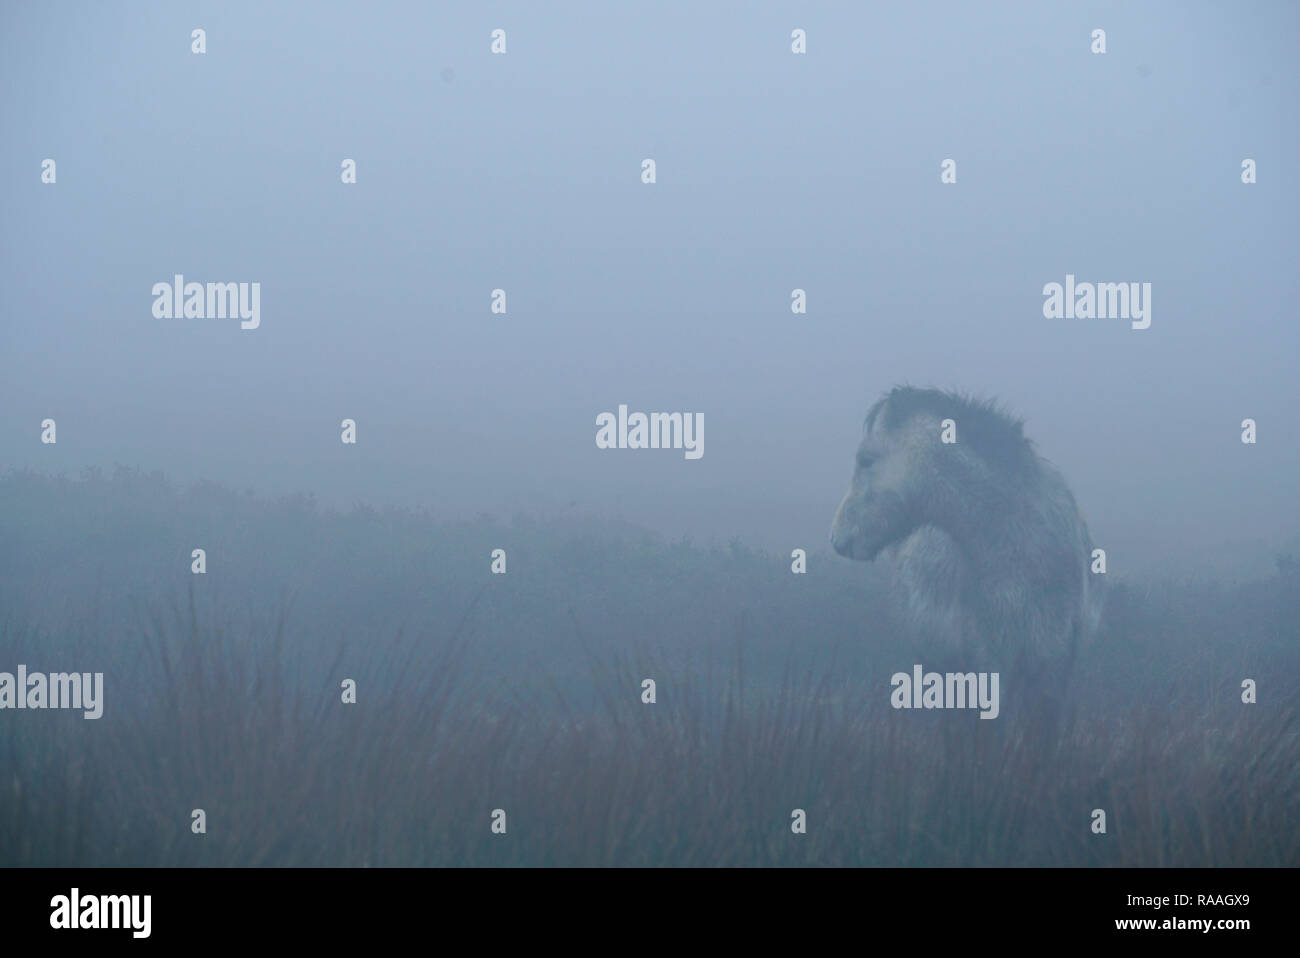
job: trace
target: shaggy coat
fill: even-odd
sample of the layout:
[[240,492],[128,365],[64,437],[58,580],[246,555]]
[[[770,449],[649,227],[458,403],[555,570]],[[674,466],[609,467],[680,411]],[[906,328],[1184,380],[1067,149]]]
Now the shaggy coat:
[[[833,521],[830,538],[838,554],[869,562],[885,551],[895,560],[896,580],[911,618],[921,629],[967,651],[978,651],[1005,663],[1072,661],[1076,650],[1096,633],[1101,612],[1100,576],[1090,574],[1092,542],[1075,500],[1061,475],[1035,452],[1020,423],[991,403],[932,389],[897,387],[876,403],[868,413],[851,483]],[[944,420],[953,420],[957,442],[941,442]]]

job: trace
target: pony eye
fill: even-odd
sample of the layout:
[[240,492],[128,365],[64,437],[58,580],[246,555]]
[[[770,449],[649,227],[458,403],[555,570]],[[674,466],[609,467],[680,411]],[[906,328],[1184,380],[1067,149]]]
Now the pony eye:
[[860,452],[857,458],[857,464],[859,468],[868,469],[876,462],[876,457],[870,453]]

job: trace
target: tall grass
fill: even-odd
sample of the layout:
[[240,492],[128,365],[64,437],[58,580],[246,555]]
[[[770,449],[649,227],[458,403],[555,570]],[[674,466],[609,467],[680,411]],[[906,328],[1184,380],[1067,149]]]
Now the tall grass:
[[[1294,570],[1258,582],[1119,585],[1105,635],[1080,663],[1074,698],[1053,724],[1023,710],[982,722],[975,713],[893,711],[888,705],[889,675],[921,660],[891,617],[869,569],[814,559],[809,576],[792,576],[783,560],[734,545],[727,551],[661,541],[631,529],[540,522],[444,524],[427,517],[321,514],[299,501],[279,507],[236,495],[132,490],[133,476],[73,484],[27,476],[1,482],[0,568],[7,570],[0,628],[0,669],[105,671],[105,717],[46,711],[0,711],[0,865],[1130,865],[1300,865],[1300,738]],[[208,577],[189,575],[187,541],[212,535]],[[32,510],[56,503],[80,520],[38,533]],[[487,545],[509,544],[510,574],[487,575]],[[1241,679],[1259,682],[1259,704],[1241,703]],[[342,703],[340,682],[356,680],[358,703]],[[490,832],[492,810],[506,811],[506,835]],[[190,831],[194,808],[207,812],[207,834]],[[807,834],[791,832],[792,810],[806,811]],[[644,678],[656,680],[656,703],[641,702]],[[1106,834],[1091,831],[1096,808],[1106,811]],[[82,524],[104,537],[88,547]]]

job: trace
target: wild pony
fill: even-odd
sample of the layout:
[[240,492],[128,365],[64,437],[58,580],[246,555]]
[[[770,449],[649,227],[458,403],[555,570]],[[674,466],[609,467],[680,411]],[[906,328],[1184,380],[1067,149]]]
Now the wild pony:
[[1092,540],[1072,494],[1059,472],[1036,453],[1020,422],[993,403],[935,389],[896,387],[872,406],[866,418],[850,486],[834,518],[829,539],[838,554],[869,562],[884,552],[895,561],[895,583],[908,619],[921,634],[953,651],[1005,668],[1027,698],[1062,692],[1078,650],[1097,632],[1101,611],[1100,575],[1090,573]]

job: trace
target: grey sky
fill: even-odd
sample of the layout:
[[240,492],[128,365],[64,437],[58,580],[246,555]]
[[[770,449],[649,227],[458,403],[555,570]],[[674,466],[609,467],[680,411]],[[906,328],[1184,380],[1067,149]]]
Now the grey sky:
[[[819,548],[850,471],[859,427],[869,402],[900,381],[1001,397],[1067,477],[1114,569],[1209,568],[1224,557],[1265,559],[1300,532],[1296,357],[1298,7],[1291,3],[1030,4],[558,3],[554,4],[6,4],[0,11],[0,238],[0,464],[58,472],[119,463],[279,493],[314,490],[323,501],[424,504],[444,515],[562,510],[614,516],[703,540],[736,535],[766,546]],[[232,321],[154,319],[150,287],[178,272],[189,280],[261,282],[261,328],[245,331]],[[704,414],[706,455],[598,450],[594,417],[618,407]],[[1124,320],[1045,320],[1041,288],[1070,274],[1082,281],[1152,283],[1152,327],[1137,332]],[[58,445],[39,443],[39,422],[57,419]],[[508,291],[508,315],[488,313],[494,287]],[[1238,441],[1243,418],[1259,421],[1258,445]],[[358,421],[358,445],[339,443],[342,418]],[[791,315],[790,291],[807,289],[809,314]],[[957,160],[958,184],[939,184],[940,161]],[[808,54],[789,52],[794,27],[808,30]],[[509,53],[492,56],[489,33],[506,29]],[[358,184],[339,183],[343,158],[357,160]],[[207,54],[190,53],[192,28],[207,29]],[[1244,157],[1258,162],[1258,184],[1239,182]],[[1106,29],[1108,53],[1089,53],[1092,29]],[[57,185],[39,182],[44,158],[57,160]],[[656,159],[658,183],[639,182],[644,157]]]

